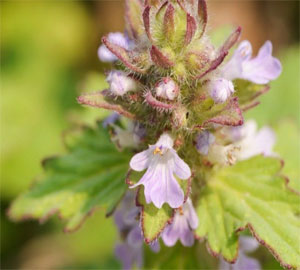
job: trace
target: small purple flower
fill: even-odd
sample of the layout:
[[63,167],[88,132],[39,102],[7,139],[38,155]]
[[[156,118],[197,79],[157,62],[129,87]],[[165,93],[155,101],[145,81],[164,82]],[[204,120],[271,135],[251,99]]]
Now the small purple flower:
[[257,56],[251,59],[252,53],[252,49],[251,45],[249,41],[243,41],[234,53],[232,57],[222,68],[223,72],[223,77],[229,80],[239,79],[237,78],[248,80],[254,83],[259,84],[266,84],[270,81],[276,79],[280,74],[282,70],[281,64],[279,60],[272,56],[272,43],[268,41],[261,47]]
[[188,199],[186,203],[182,205],[183,206],[177,209],[174,217],[173,223],[168,226],[164,231],[162,235],[162,238],[166,246],[174,246],[178,239],[185,246],[192,246],[194,243],[194,236],[193,232],[198,226],[198,218],[194,208],[190,199]]
[[155,86],[156,95],[165,99],[173,100],[178,96],[179,92],[179,88],[177,84],[170,78],[164,78],[161,82],[160,81],[156,87]]
[[107,81],[109,84],[111,93],[117,96],[121,96],[128,92],[129,91],[135,91],[137,88],[137,84],[135,80],[127,76],[125,72],[120,71],[116,70],[114,70],[110,72],[107,77]]
[[[132,41],[130,41],[128,37],[122,33],[118,32],[114,32],[116,33],[109,33],[108,36],[108,41],[112,43],[122,47],[127,50],[129,50],[132,46]],[[103,62],[113,62],[118,60],[118,58],[112,53],[110,51],[105,45],[101,45],[98,50],[98,55],[99,59]]]
[[145,198],[147,203],[153,202],[156,207],[161,208],[164,203],[168,203],[173,208],[177,208],[183,204],[184,198],[184,194],[174,175],[174,174],[179,178],[185,180],[191,176],[191,171],[188,165],[181,159],[173,148],[173,140],[168,133],[163,133],[155,145],[150,145],[148,149],[133,156],[130,162],[130,167],[136,171],[142,171],[148,169],[139,182],[131,187],[132,188],[142,184],[144,185]]
[[209,131],[205,130],[198,134],[196,138],[196,147],[199,153],[200,153],[203,155],[207,155],[209,150],[210,145],[215,142],[215,136],[211,133]]
[[253,238],[251,237],[242,236],[241,238],[240,236],[240,249],[239,256],[236,262],[233,264],[228,263],[222,259],[220,260],[219,269],[220,270],[260,270],[261,268],[259,261],[253,258],[249,257],[246,253],[252,252],[256,250],[259,246],[258,242]]
[[257,131],[257,123],[253,120],[248,120],[243,126],[239,127],[235,127],[231,128],[232,134],[235,137],[239,136],[241,138],[234,144],[241,149],[236,154],[238,160],[244,160],[252,157],[256,155],[262,154],[266,156],[270,156],[274,155],[272,149],[275,143],[276,139],[275,134],[272,129],[266,126]]
[[[122,262],[123,269],[131,269],[135,265],[140,269],[143,263],[143,241],[142,232],[137,219],[140,210],[135,205],[135,194],[132,192],[127,192],[119,208],[115,212],[114,216],[115,222],[122,236],[125,234],[125,241],[116,245],[115,250],[115,254],[118,259]],[[160,247],[157,241],[149,247],[155,252],[159,252]]]
[[133,121],[128,121],[126,129],[124,129],[117,125],[111,124],[113,123],[110,124],[113,129],[113,133],[111,137],[112,141],[121,149],[128,148],[134,148],[138,147],[139,144],[146,134],[146,130],[145,129],[140,123]]
[[113,113],[104,119],[102,124],[105,128],[109,125],[113,124],[120,118],[120,114],[119,114],[115,112]]
[[234,87],[233,83],[229,80],[222,78],[216,78],[218,79],[213,79],[207,82],[207,88],[210,93],[211,96],[216,103],[221,103],[225,102],[230,95],[234,92]]

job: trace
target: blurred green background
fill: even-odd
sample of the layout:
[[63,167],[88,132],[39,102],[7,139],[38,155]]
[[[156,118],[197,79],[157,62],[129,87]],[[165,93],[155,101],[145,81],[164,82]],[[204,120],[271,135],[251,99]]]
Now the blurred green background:
[[[43,157],[64,152],[61,140],[61,133],[73,125],[84,122],[93,123],[95,119],[104,116],[105,112],[88,108],[83,108],[76,103],[76,97],[80,92],[102,89],[106,87],[103,72],[109,69],[109,65],[101,64],[97,57],[97,50],[103,34],[112,31],[120,31],[124,29],[123,13],[124,1],[1,1],[1,143],[1,269],[53,269],[70,268],[95,269],[120,268],[119,263],[113,258],[113,247],[118,237],[112,219],[104,219],[104,211],[98,211],[88,219],[78,232],[71,234],[62,234],[63,223],[55,217],[42,226],[33,221],[16,224],[9,221],[6,216],[6,210],[12,200],[21,192],[27,189],[33,180],[42,173],[40,161]],[[299,127],[300,123],[299,98],[300,93],[299,16],[299,1],[210,1],[208,5],[210,13],[210,29],[229,23],[241,25],[244,30],[242,39],[250,39],[256,52],[267,38],[273,42],[275,53],[283,63],[283,74],[272,86],[271,91],[261,99],[262,105],[247,114],[247,118],[255,118],[261,125],[270,124],[278,131],[278,142],[276,149],[286,160],[286,173],[294,179],[299,179]],[[266,269],[271,269],[278,266],[270,256],[262,255]],[[292,181],[292,185],[296,186],[299,182]]]

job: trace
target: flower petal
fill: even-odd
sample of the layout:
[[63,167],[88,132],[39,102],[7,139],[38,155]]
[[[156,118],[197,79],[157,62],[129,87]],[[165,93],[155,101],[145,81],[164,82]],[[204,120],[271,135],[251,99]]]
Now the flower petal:
[[143,243],[143,239],[141,230],[139,226],[139,224],[132,229],[130,231],[127,237],[127,242],[130,247],[135,247],[137,248],[142,247]]
[[192,231],[188,228],[188,225],[186,229],[185,227],[185,230],[181,232],[180,236],[180,240],[183,246],[185,246],[189,247],[193,245],[194,243],[194,235]]
[[258,84],[265,84],[272,80],[276,79],[280,74],[282,70],[281,64],[279,60],[272,56],[272,44],[269,40],[260,48],[258,55],[254,58],[250,60],[243,63],[243,74],[242,78],[246,79]]
[[173,154],[174,166],[174,172],[179,178],[184,180],[190,178],[191,176],[191,171],[189,167],[178,155],[175,150],[171,149]]
[[175,178],[171,169],[165,164],[157,164],[157,170],[156,174],[157,180],[151,190],[151,200],[157,208],[161,208],[164,203],[168,203],[172,208],[177,208],[183,204],[184,198],[184,194],[180,186]]
[[145,170],[148,166],[149,162],[149,156],[151,155],[150,150],[151,149],[147,149],[147,150],[141,152],[133,156],[130,162],[130,166],[133,170],[137,171],[141,171]]
[[174,246],[177,241],[179,237],[178,231],[173,229],[173,224],[172,224],[165,228],[165,229],[162,235],[162,239],[163,239],[165,245],[171,247],[169,246]]
[[185,203],[183,207],[184,207],[184,213],[188,221],[190,228],[194,230],[198,227],[199,222],[198,217],[194,208],[192,202],[190,198],[189,197],[186,203]]
[[252,252],[256,250],[259,246],[259,243],[255,238],[246,236],[241,236],[240,239],[239,243],[240,245],[240,250],[243,252]]

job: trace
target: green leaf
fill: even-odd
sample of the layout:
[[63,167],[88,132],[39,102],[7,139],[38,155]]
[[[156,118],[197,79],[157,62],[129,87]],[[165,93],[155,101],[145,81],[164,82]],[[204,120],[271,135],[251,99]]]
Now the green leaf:
[[299,153],[300,149],[300,139],[299,141],[300,134],[299,127],[297,127],[296,122],[289,119],[284,119],[286,120],[282,120],[274,127],[276,132],[276,143],[274,151],[280,155],[285,161],[285,165],[283,169],[283,173],[288,176],[289,180],[289,186],[294,189],[300,192],[300,172],[299,168],[300,162],[300,157]]
[[206,250],[204,245],[196,241],[192,247],[184,247],[181,243],[177,242],[176,246],[168,247],[163,244],[160,245],[160,250],[158,253],[154,253],[149,247],[145,248],[144,263],[144,269],[178,269],[180,270],[185,269],[203,269],[207,270],[210,269],[214,270],[218,269],[218,261],[209,255]]
[[235,96],[237,96],[242,110],[245,111],[249,109],[258,105],[260,101],[257,101],[257,98],[263,94],[269,91],[270,87],[267,85],[257,85],[245,80],[235,80]]
[[225,259],[232,262],[236,260],[238,248],[238,236],[237,232],[248,227],[261,244],[265,245],[282,265],[286,267],[300,267],[300,261],[299,243],[300,239],[299,228],[300,223],[295,214],[299,209],[300,200],[298,195],[287,187],[284,177],[279,174],[283,163],[279,160],[274,158],[268,158],[261,156],[257,156],[248,160],[237,163],[235,166],[224,168],[211,175],[206,187],[202,190],[196,210],[199,217],[199,226],[196,231],[197,236],[207,238],[208,244],[211,251],[215,254],[221,253]]
[[[167,224],[172,222],[173,217],[174,213],[174,209],[167,204],[165,202],[161,208],[156,208],[153,203],[147,204],[145,199],[144,192],[144,187],[140,187],[137,193],[137,205],[142,207],[141,214],[141,225],[143,233],[144,238],[146,243],[150,243],[156,240],[167,225]],[[188,197],[190,192],[191,182],[191,178],[187,180],[182,180],[176,179],[179,183],[185,194],[185,201]]]
[[142,187],[138,189],[137,198],[137,205],[142,207],[141,216],[141,225],[143,233],[144,238],[146,243],[150,243],[154,241],[158,238],[160,234],[169,222],[171,222],[173,217],[174,211],[169,205],[165,204],[160,208],[156,208],[153,203],[147,204],[144,195],[144,188]]
[[108,212],[112,211],[122,196],[126,189],[125,178],[128,167],[130,156],[129,152],[118,152],[115,147],[110,141],[107,131],[103,128],[101,123],[98,123],[96,128],[85,127],[79,132],[75,132],[65,138],[66,144],[68,151],[67,155],[46,159],[43,163],[45,171],[45,178],[34,185],[32,189],[20,196],[14,201],[9,210],[9,216],[12,220],[17,221],[24,219],[38,219],[42,222],[49,218],[53,213],[58,213],[60,217],[68,220],[65,231],[72,231],[78,228],[85,218],[94,211],[97,207],[105,207]]

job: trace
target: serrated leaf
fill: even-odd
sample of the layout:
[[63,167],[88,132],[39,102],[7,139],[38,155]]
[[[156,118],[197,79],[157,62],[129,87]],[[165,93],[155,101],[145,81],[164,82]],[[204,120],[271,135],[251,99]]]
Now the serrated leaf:
[[289,186],[294,189],[300,192],[300,172],[299,168],[300,162],[300,157],[299,153],[300,149],[300,131],[295,122],[288,119],[286,119],[279,122],[274,128],[276,132],[276,143],[274,151],[280,155],[285,161],[285,165],[283,169],[283,173],[288,176],[289,180]]
[[[161,208],[156,208],[153,203],[147,204],[145,199],[144,192],[144,187],[140,187],[137,193],[137,197],[136,201],[138,206],[142,207],[141,214],[141,226],[146,243],[150,243],[156,240],[167,225],[167,224],[172,222],[173,217],[174,213],[174,209],[169,206],[166,202]],[[188,197],[190,192],[191,182],[191,178],[187,180],[181,180],[177,179],[177,180],[184,192],[185,196],[184,200],[186,201]],[[134,179],[134,182],[140,174],[132,171],[130,179]]]
[[137,206],[142,207],[141,216],[141,225],[143,233],[144,238],[146,243],[150,243],[156,240],[165,227],[172,219],[174,214],[174,210],[169,205],[165,204],[160,208],[156,208],[153,203],[147,204],[144,195],[144,187],[140,187],[138,191],[137,196]]
[[221,253],[226,260],[234,262],[237,256],[238,242],[237,231],[242,230],[247,226],[258,240],[269,249],[274,256],[279,260],[282,265],[289,268],[300,266],[300,258],[299,243],[300,239],[299,228],[300,223],[295,214],[299,209],[300,200],[298,195],[287,188],[285,178],[279,175],[282,165],[280,160],[273,158],[268,158],[261,156],[257,156],[248,160],[242,161],[231,167],[226,167],[218,171],[208,179],[207,185],[200,194],[200,199],[196,209],[200,220],[196,233],[200,237],[205,237],[212,252],[216,254]]
[[38,219],[42,222],[55,213],[58,213],[61,218],[67,219],[67,224],[64,231],[72,231],[79,227],[86,217],[96,208],[101,207],[105,207],[108,212],[112,210],[118,202],[126,189],[124,181],[128,167],[130,157],[130,153],[126,152],[118,152],[115,147],[110,141],[108,133],[103,127],[101,123],[98,123],[96,128],[83,127],[80,136],[78,132],[74,136],[68,135],[67,142],[68,153],[63,156],[50,158],[44,161],[45,178],[34,185],[32,189],[18,197],[13,203],[9,210],[9,217],[16,222],[25,219]]

